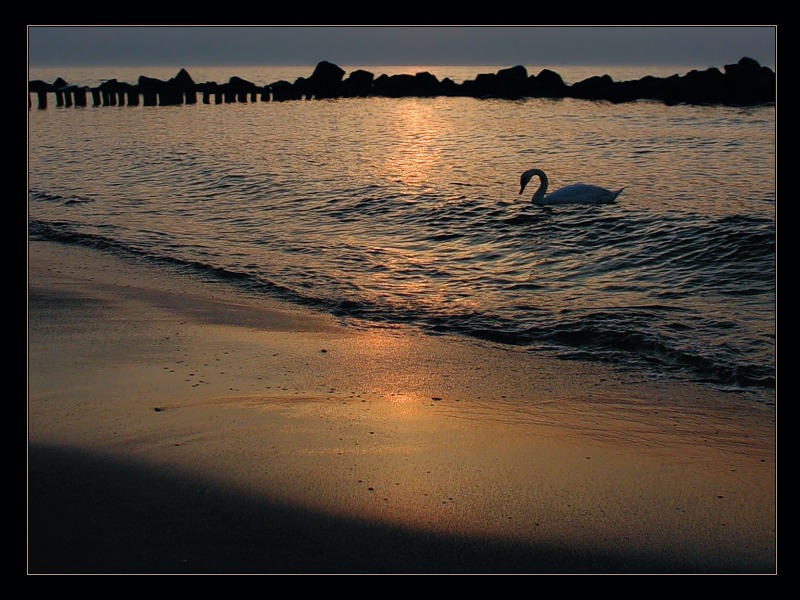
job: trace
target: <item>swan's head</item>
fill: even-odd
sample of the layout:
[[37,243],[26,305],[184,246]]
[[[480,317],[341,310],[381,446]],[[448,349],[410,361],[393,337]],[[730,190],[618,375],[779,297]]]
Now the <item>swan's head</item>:
[[519,194],[521,195],[525,189],[527,185],[534,175],[538,174],[540,172],[536,169],[533,169],[526,171],[521,175],[520,180],[520,189]]

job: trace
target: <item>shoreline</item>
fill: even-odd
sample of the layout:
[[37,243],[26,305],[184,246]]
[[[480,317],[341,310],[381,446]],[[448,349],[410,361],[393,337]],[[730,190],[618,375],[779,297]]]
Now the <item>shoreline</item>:
[[139,264],[85,248],[35,241],[29,243],[28,421],[29,441],[29,572],[246,573],[550,573],[775,573],[775,412],[690,384],[656,384],[597,365],[551,360],[486,344],[420,334],[403,328],[357,329],[305,309],[246,296],[151,265]]

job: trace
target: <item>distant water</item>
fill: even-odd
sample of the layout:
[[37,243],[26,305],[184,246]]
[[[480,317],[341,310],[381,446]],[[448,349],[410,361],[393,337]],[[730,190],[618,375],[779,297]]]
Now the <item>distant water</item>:
[[[375,98],[173,107],[35,108],[29,112],[29,232],[31,239],[52,239],[165,262],[201,277],[331,312],[354,326],[406,324],[431,333],[464,336],[569,359],[600,361],[650,378],[689,379],[772,405],[775,401],[776,127],[774,107],[739,108],[665,105],[647,102],[615,105],[574,100],[478,100],[470,98]],[[535,208],[529,202],[533,189],[518,197],[520,172],[535,166],[548,171],[552,189],[578,181],[626,189],[615,205]],[[30,78],[94,85],[108,78],[135,82],[139,74],[169,79],[179,69],[31,70]],[[309,75],[314,67],[254,68],[188,69],[195,81],[227,81],[233,74],[260,84]],[[685,72],[689,69],[552,68],[569,83],[608,72],[616,80]],[[429,72],[461,81],[502,67],[404,67],[363,67],[377,74]]]

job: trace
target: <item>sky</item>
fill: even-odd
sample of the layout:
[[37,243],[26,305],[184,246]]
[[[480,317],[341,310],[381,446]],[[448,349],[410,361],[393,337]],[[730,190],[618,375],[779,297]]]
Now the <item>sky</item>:
[[773,26],[634,26],[542,26],[432,26],[279,26],[178,26],[44,26],[28,25],[28,62],[31,67],[202,65],[313,65],[324,59],[340,65],[569,65],[684,65],[703,68],[734,63],[745,55],[763,64],[775,69],[777,27]]

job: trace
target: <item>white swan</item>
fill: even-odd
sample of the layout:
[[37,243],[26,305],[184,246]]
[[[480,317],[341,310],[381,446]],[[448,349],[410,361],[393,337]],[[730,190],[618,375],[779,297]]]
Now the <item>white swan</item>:
[[583,204],[606,204],[614,202],[625,188],[615,191],[611,191],[598,186],[580,183],[569,185],[546,195],[548,184],[547,175],[541,169],[531,169],[522,173],[520,180],[521,188],[519,194],[521,195],[531,178],[538,175],[540,179],[540,185],[532,197],[532,203],[538,205]]

